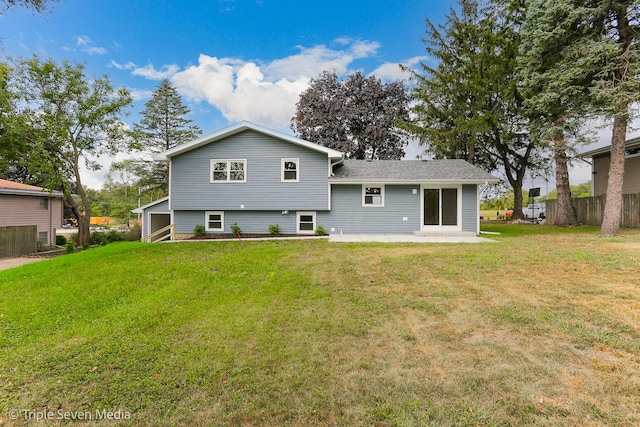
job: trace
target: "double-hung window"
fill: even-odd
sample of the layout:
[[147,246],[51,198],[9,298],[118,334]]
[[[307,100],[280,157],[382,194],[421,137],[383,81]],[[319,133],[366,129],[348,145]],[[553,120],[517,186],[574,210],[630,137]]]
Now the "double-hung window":
[[227,182],[234,183],[242,183],[246,182],[247,170],[247,159],[235,159],[231,160],[221,159],[212,159],[210,164],[211,170],[211,183],[223,183]]
[[206,228],[205,226],[206,231],[224,231],[224,212],[220,211],[207,211],[206,214],[205,220]]
[[298,158],[283,158],[281,161],[281,182],[299,182],[299,165],[300,163]]
[[297,232],[301,234],[312,234],[315,232],[316,224],[316,212],[297,212]]
[[362,190],[362,205],[366,207],[373,206],[384,206],[384,186],[378,185],[377,186],[371,185],[363,185]]

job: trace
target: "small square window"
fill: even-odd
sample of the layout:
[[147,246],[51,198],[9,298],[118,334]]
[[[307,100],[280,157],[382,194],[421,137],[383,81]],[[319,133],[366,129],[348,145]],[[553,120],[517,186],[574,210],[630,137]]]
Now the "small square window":
[[48,232],[46,231],[42,232],[38,232],[38,240],[40,243],[47,244],[48,242]]
[[297,217],[298,229],[298,233],[307,234],[314,234],[316,227],[316,217],[315,212],[298,212]]
[[299,159],[295,158],[283,158],[281,163],[282,167],[282,171],[281,182],[299,182]]
[[384,206],[384,186],[363,186],[363,206]]
[[205,219],[206,226],[205,229],[207,231],[224,231],[224,212],[206,212]]

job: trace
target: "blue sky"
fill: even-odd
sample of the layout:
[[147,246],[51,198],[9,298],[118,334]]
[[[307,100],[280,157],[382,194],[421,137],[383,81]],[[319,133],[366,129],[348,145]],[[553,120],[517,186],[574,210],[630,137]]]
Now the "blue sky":
[[[325,70],[336,70],[341,77],[358,70],[367,75],[374,74],[387,82],[403,77],[398,64],[402,63],[416,69],[421,61],[428,61],[423,42],[426,16],[434,22],[442,22],[455,1],[389,0],[362,0],[309,2],[282,0],[157,0],[151,1],[125,0],[62,0],[52,4],[48,13],[36,14],[23,8],[14,8],[0,15],[1,55],[16,57],[36,54],[59,61],[66,60],[85,63],[87,76],[109,75],[115,87],[128,87],[136,99],[127,122],[136,122],[146,100],[162,78],[169,78],[179,91],[192,112],[190,116],[205,134],[241,120],[249,120],[272,128],[290,132],[289,121],[301,92],[308,87],[309,80]],[[102,171],[87,177],[87,185],[98,188],[109,165],[108,159],[99,159],[104,166]]]
[[[132,92],[135,102],[127,121],[131,124],[139,120],[139,113],[161,79],[169,78],[179,91],[191,112],[190,117],[206,134],[241,120],[249,120],[262,125],[287,132],[300,93],[308,87],[309,80],[325,70],[335,70],[342,78],[359,69],[366,75],[374,74],[386,82],[403,78],[398,63],[417,69],[420,62],[430,63],[423,42],[426,16],[434,23],[443,22],[456,0],[361,0],[310,2],[283,0],[127,0],[62,0],[52,5],[47,13],[37,15],[23,8],[14,8],[0,16],[0,56],[30,57],[33,53],[59,61],[66,60],[85,63],[88,77],[109,75],[115,87],[125,86]],[[112,159],[101,157],[102,171],[83,172],[84,184],[97,189],[102,185]],[[589,166],[579,161],[572,170],[572,184],[590,180]],[[407,157],[414,158],[422,150],[410,144]],[[544,194],[548,183],[539,179],[526,186],[541,186]],[[610,132],[604,132],[599,145],[610,142]],[[134,153],[119,155],[118,159],[143,155]]]

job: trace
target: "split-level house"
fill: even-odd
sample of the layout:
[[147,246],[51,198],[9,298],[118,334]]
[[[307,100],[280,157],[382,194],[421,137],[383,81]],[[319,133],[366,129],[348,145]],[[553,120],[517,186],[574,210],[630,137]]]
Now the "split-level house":
[[270,225],[278,225],[282,234],[313,234],[320,225],[329,233],[383,233],[387,234],[436,233],[456,233],[474,235],[479,232],[479,191],[488,184],[498,182],[494,176],[462,160],[346,160],[344,153],[248,122],[241,122],[159,154],[155,160],[169,163],[170,177],[169,196],[134,210],[143,216],[143,238],[171,224],[175,225],[175,239],[191,237],[196,226],[204,226],[205,233],[231,233],[230,226],[235,223],[246,233],[268,234]]

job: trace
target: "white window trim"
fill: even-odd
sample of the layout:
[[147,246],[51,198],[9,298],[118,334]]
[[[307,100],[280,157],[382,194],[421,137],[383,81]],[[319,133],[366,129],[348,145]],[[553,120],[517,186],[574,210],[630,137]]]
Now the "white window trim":
[[[246,183],[247,181],[248,170],[247,169],[247,159],[210,159],[210,183],[217,184],[242,183]],[[230,172],[231,174],[230,165],[231,162],[242,162],[244,165],[244,180],[230,180]],[[214,180],[214,163],[224,163],[227,162],[227,179],[223,181],[221,180]]]
[[[212,232],[220,232],[225,230],[225,218],[224,211],[206,211],[205,214],[205,231]],[[221,217],[221,228],[217,229],[218,228],[209,228],[209,219],[210,215],[220,215]]]
[[[383,184],[363,184],[362,187],[362,206],[365,207],[369,208],[374,207],[384,207],[385,205],[385,185]],[[366,188],[370,187],[368,188],[376,187],[381,188],[381,204],[378,205],[374,204],[365,204]]]
[[[422,184],[420,190],[420,231],[462,231],[462,185],[458,184],[441,184],[435,183],[430,185]],[[457,189],[457,220],[458,224],[456,226],[444,225],[440,225],[442,221],[442,214],[440,210],[439,215],[439,225],[432,225],[424,226],[424,189],[435,189],[439,190],[439,197],[441,202],[442,192],[441,189],[451,189],[453,188]],[[440,208],[441,210],[441,203],[440,204]]]
[[[281,161],[281,182],[299,182],[300,174],[300,162],[299,158],[282,158]],[[287,162],[294,162],[296,165],[296,178],[295,180],[291,179],[285,179],[285,163]]]
[[[296,229],[298,234],[315,234],[315,231],[317,227],[316,212],[297,212],[296,219]],[[311,215],[313,219],[313,225],[312,230],[300,230],[300,217],[304,215]]]

